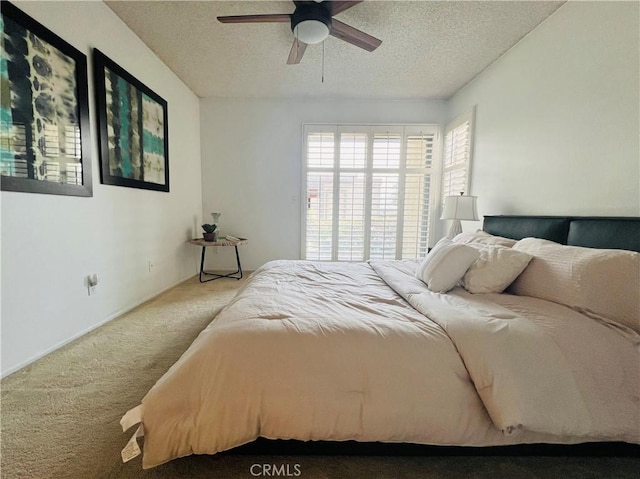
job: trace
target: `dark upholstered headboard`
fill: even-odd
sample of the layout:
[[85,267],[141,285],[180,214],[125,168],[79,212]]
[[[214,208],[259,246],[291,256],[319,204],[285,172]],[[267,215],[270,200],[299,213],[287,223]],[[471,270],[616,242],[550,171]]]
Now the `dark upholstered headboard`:
[[519,240],[525,237],[535,237],[549,240],[562,244],[595,248],[622,249],[640,252],[640,218],[636,217],[571,217],[549,216],[484,216],[483,230],[491,234]]

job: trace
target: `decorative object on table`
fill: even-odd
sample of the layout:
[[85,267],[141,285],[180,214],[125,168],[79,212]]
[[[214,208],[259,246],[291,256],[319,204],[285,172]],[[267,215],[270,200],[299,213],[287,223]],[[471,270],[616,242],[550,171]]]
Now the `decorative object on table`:
[[0,5],[0,83],[0,164],[1,190],[76,196],[92,196],[87,72],[87,64],[85,55],[9,2],[3,1]]
[[218,212],[213,212],[209,214],[211,214],[212,220],[211,224],[217,226],[217,231],[219,235],[220,232],[220,218],[222,214]]
[[203,236],[204,240],[208,242],[213,242],[217,241],[217,225],[215,224],[202,224],[203,232],[204,230]]
[[94,69],[96,92],[101,172],[101,182],[106,184],[169,192],[168,127],[167,102],[98,50],[94,49]]
[[440,219],[453,220],[450,227],[448,238],[451,239],[462,232],[461,220],[478,220],[476,203],[477,197],[473,196],[466,196],[462,191],[459,196],[445,196],[443,211]]

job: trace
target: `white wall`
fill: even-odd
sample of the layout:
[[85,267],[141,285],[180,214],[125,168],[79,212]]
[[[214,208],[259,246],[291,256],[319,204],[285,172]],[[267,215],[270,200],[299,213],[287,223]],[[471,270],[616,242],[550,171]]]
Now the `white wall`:
[[[89,61],[92,163],[94,197],[87,198],[7,192],[2,193],[2,375],[10,372],[193,274],[197,271],[198,250],[184,242],[196,234],[201,215],[199,100],[102,2],[21,2],[16,5],[86,54]],[[169,124],[170,193],[166,193],[104,185],[100,185],[91,60],[92,47],[98,48],[162,97],[168,102]],[[97,295],[89,297],[84,282],[86,275],[96,273],[101,277]],[[147,271],[149,259],[156,264],[152,272]]]
[[[617,215],[640,216],[639,79],[640,40],[639,38],[639,2],[568,2],[483,73],[453,97],[449,103],[451,119],[477,104],[476,119],[475,156],[472,172],[471,193],[478,196],[479,214]],[[472,229],[468,222],[464,229]]]
[[[241,235],[249,238],[249,244],[239,248],[245,269],[254,269],[272,259],[300,259],[301,233],[301,185],[302,123],[356,123],[365,124],[442,123],[445,118],[445,102],[422,101],[328,100],[233,99],[211,98],[201,101],[202,171],[203,217],[210,220],[209,213],[215,211],[222,212],[221,231],[237,236]],[[229,269],[236,265],[232,248],[218,248],[218,253],[208,252],[207,264],[212,268]]]

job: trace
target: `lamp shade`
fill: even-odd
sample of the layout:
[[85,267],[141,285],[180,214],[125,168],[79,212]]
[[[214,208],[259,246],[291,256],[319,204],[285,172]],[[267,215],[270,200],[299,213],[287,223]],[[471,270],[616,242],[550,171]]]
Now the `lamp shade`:
[[443,211],[440,219],[472,220],[478,220],[476,200],[478,197],[472,196],[459,195],[459,196],[445,196]]

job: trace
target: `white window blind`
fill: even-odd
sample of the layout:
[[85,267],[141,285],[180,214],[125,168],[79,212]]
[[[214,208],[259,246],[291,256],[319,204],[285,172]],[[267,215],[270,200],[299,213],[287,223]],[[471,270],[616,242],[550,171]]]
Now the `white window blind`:
[[442,192],[442,199],[446,196],[457,195],[463,192],[469,194],[470,176],[470,168],[472,156],[473,112],[472,111],[457,118],[445,127],[444,140],[443,167]]
[[430,224],[432,217],[431,178],[438,131],[436,125],[386,126],[338,126],[306,125],[305,130],[305,166],[304,171],[305,195],[302,257],[311,260],[344,261],[363,261],[369,259],[415,258],[426,254],[429,241]]

